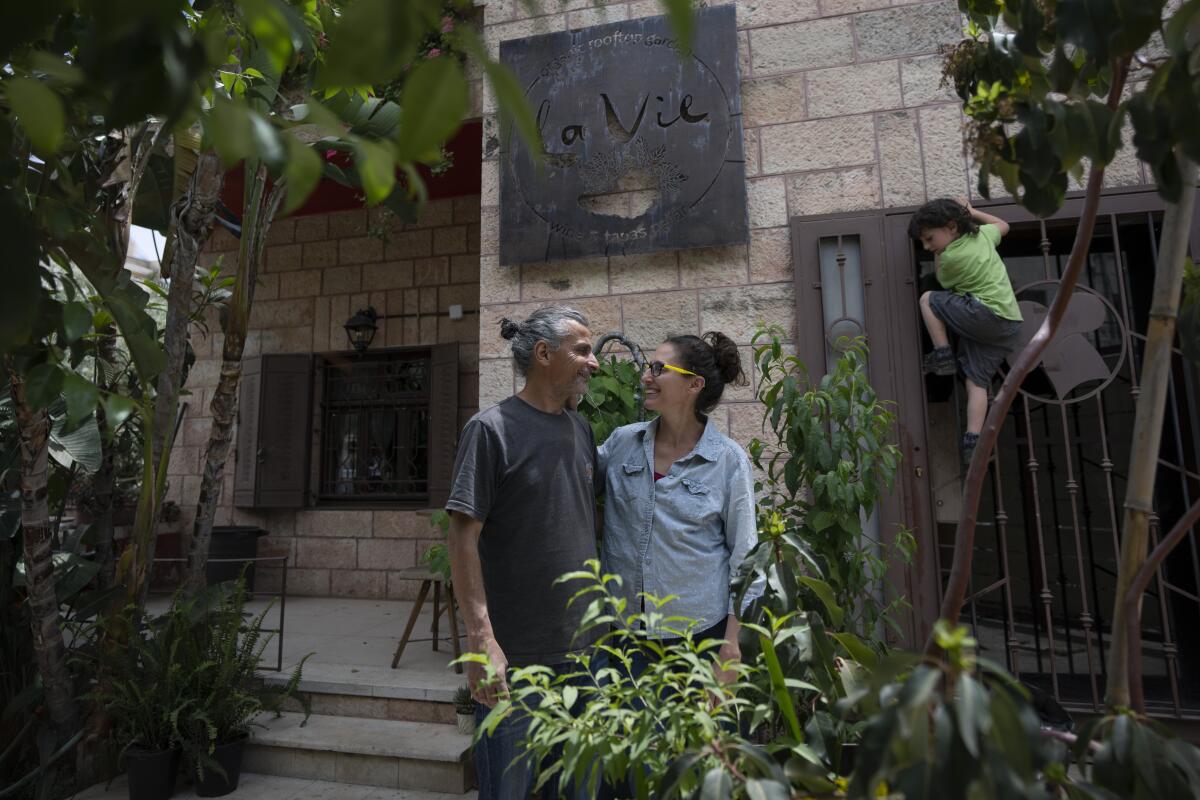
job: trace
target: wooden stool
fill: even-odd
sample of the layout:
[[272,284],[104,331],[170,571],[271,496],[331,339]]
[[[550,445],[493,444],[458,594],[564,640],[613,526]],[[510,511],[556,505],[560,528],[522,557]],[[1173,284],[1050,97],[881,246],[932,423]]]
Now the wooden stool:
[[[432,649],[437,652],[439,640],[438,626],[442,610],[440,606],[443,580],[441,573],[431,571],[424,567],[412,567],[398,571],[398,578],[410,580],[418,580],[422,582],[415,602],[404,632],[399,642],[390,666],[395,669],[411,636],[421,609],[432,585],[433,591],[433,616],[431,628]],[[461,656],[454,595],[451,585],[445,586],[446,598],[445,609],[449,617],[452,649],[455,659]],[[455,664],[455,670],[459,675],[463,672],[461,664]]]

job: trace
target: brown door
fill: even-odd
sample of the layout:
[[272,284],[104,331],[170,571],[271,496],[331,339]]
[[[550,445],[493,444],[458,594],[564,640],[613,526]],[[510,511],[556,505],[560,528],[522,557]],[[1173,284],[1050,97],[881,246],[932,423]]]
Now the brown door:
[[[924,420],[917,378],[907,366],[916,355],[915,345],[894,333],[907,329],[908,312],[893,301],[898,294],[884,258],[884,218],[879,213],[792,221],[797,330],[797,353],[815,377],[828,371],[837,357],[839,339],[865,336],[869,349],[868,376],[881,400],[892,404],[897,417],[896,443],[901,447],[903,459],[894,490],[880,505],[875,529],[883,544],[890,544],[902,528],[917,534],[923,526],[924,495],[920,493],[920,476],[924,474]],[[892,587],[909,605],[903,624],[906,641],[893,644],[917,645],[928,635],[930,620],[936,616],[937,568],[932,548],[920,547],[911,564],[893,563],[889,576]]]

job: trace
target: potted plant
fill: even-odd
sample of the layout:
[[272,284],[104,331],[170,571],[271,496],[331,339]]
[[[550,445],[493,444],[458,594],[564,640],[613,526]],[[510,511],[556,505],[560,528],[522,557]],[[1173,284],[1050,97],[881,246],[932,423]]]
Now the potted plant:
[[256,718],[265,711],[279,712],[285,700],[294,699],[302,705],[306,720],[311,710],[308,699],[297,692],[306,656],[293,670],[285,686],[265,686],[256,676],[256,670],[271,636],[263,636],[261,628],[269,606],[252,618],[245,612],[246,590],[244,577],[234,582],[207,588],[198,597],[199,620],[193,645],[195,655],[203,665],[187,688],[187,697],[181,715],[182,742],[197,778],[196,793],[202,797],[218,797],[234,791],[238,786],[243,752]]
[[192,632],[191,620],[174,608],[158,618],[147,619],[142,609],[131,606],[106,623],[107,633],[99,645],[98,675],[93,697],[103,706],[113,722],[115,735],[127,768],[129,800],[164,800],[174,793],[181,754],[177,712],[183,704],[187,686],[194,676],[197,665],[188,663],[183,655]]
[[453,701],[456,712],[456,721],[458,733],[466,735],[473,735],[475,731],[475,701],[468,686],[462,686],[454,692]]

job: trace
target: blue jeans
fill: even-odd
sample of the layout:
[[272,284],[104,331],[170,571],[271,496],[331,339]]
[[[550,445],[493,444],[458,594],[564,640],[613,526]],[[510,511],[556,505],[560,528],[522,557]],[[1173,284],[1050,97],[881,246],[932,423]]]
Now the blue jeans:
[[[585,787],[571,787],[561,795],[557,791],[557,778],[552,779],[537,796],[531,793],[537,778],[530,759],[521,757],[530,720],[526,714],[513,713],[498,724],[490,736],[481,736],[474,747],[475,765],[479,788],[479,800],[527,800],[532,797],[553,798],[561,796],[578,800],[590,800]],[[478,728],[491,710],[487,706],[476,702],[475,719]],[[569,663],[550,666],[559,675],[577,670],[577,665]],[[591,676],[581,676],[571,680],[571,684],[582,685],[591,681]]]

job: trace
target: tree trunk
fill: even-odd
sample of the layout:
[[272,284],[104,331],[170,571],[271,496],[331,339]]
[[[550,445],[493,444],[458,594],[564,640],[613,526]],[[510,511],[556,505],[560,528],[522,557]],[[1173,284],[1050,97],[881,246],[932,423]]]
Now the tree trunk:
[[[158,378],[155,406],[155,435],[153,453],[154,464],[160,469],[171,450],[169,444],[174,430],[184,361],[188,343],[188,327],[191,314],[194,277],[200,251],[210,236],[224,176],[224,172],[215,153],[207,152],[200,155],[185,192],[172,206],[172,224],[162,272],[170,281],[164,337],[167,365]],[[184,145],[183,141],[177,141],[176,148]]]
[[[1123,600],[1146,557],[1150,515],[1153,511],[1154,492],[1176,324],[1182,290],[1182,282],[1195,195],[1197,166],[1184,156],[1179,161],[1185,189],[1179,203],[1168,205],[1165,213],[1143,358],[1143,371],[1134,424],[1131,462],[1128,474],[1107,678],[1106,702],[1111,708],[1128,707],[1130,703],[1129,659],[1139,655],[1129,652],[1128,621]],[[1140,616],[1140,601],[1134,616]]]
[[224,471],[229,453],[236,413],[244,347],[257,277],[267,232],[283,196],[282,183],[276,183],[265,202],[263,196],[266,177],[266,167],[258,166],[245,207],[239,251],[237,281],[224,318],[224,336],[220,377],[210,405],[212,420],[200,491],[187,560],[187,573],[184,583],[186,593],[193,595],[206,585],[206,572],[209,544],[222,489]]
[[[977,514],[988,464],[1004,420],[1025,378],[1040,362],[1042,354],[1056,334],[1087,258],[1103,185],[1104,167],[1090,166],[1083,207],[1069,259],[1046,317],[1030,342],[1018,355],[988,411],[980,437],[964,481],[962,512],[956,530],[952,565],[939,615],[953,625],[957,625],[970,579]],[[1114,75],[1107,100],[1110,109],[1117,109],[1128,72],[1129,61],[1114,64]],[[926,644],[926,652],[933,654],[939,649],[932,637]]]
[[[115,581],[114,531],[113,524],[113,491],[115,484],[115,445],[113,439],[117,432],[109,427],[103,404],[98,404],[96,411],[97,421],[101,436],[101,465],[93,479],[96,507],[94,515],[94,529],[96,540],[96,560],[100,568],[97,577],[97,588],[104,589],[111,587]],[[103,361],[115,365],[118,354],[116,346],[116,330],[114,325],[109,324],[97,330],[97,362]],[[96,363],[97,384],[101,391],[110,391],[114,388],[103,367]]]
[[61,629],[52,555],[52,530],[48,505],[48,456],[51,422],[45,409],[32,409],[27,405],[24,378],[14,371],[10,360],[8,367],[20,441],[23,549],[34,652],[42,683],[47,719],[53,731],[55,743],[51,753],[70,739],[79,726],[79,714],[72,680],[67,663],[67,653]]

